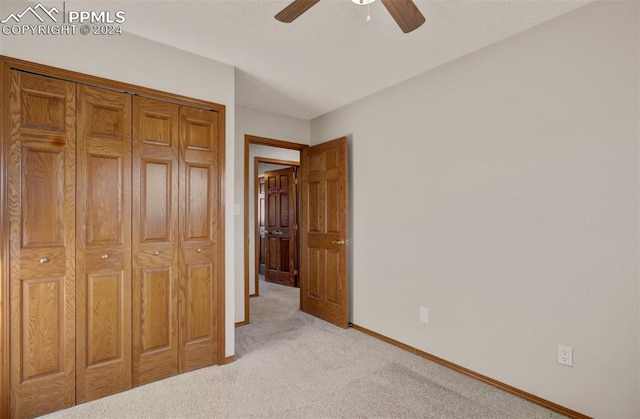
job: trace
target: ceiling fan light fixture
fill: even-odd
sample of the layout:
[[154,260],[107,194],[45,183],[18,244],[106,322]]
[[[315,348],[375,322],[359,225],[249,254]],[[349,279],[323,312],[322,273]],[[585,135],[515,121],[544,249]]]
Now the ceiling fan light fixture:
[[[425,22],[425,18],[415,4],[413,0],[381,0],[381,2],[403,32],[408,33],[418,28]],[[285,23],[290,23],[299,17],[309,9],[321,0],[293,0],[290,4],[274,16],[279,21]],[[374,0],[352,0],[352,2],[358,5],[370,5]]]

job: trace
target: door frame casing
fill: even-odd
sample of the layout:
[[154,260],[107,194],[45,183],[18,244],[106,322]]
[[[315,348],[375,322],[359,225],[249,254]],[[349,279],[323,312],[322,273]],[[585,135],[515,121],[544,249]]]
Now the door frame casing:
[[250,144],[261,145],[291,150],[296,150],[300,151],[310,145],[281,140],[245,134],[244,149],[244,320],[240,322],[236,322],[236,326],[242,326],[250,324],[250,319],[249,272],[249,259],[250,245],[249,222],[249,192]]
[[0,56],[0,212],[0,336],[0,417],[9,417],[9,359],[8,354],[9,312],[8,308],[9,304],[8,298],[9,288],[9,232],[8,205],[9,141],[10,134],[9,111],[9,77],[10,65]]
[[[9,91],[8,87],[10,70],[14,69],[69,81],[81,84],[119,91],[187,106],[219,112],[219,174],[218,185],[220,192],[220,201],[217,206],[221,221],[225,216],[225,191],[226,169],[225,163],[226,147],[226,106],[211,102],[109,79],[10,57],[0,55],[0,209],[2,213],[0,217],[0,417],[9,417],[9,349],[8,345],[9,317],[9,267],[9,245],[8,194],[9,138],[11,129],[9,121]],[[226,358],[225,345],[226,330],[225,311],[225,258],[223,253],[217,260],[219,284],[215,302],[218,322],[217,343],[218,364],[222,365],[233,361],[234,357]],[[224,222],[219,222],[216,243],[223,252],[225,248],[225,229]]]
[[[259,261],[257,256],[259,253],[259,231],[258,208],[257,199],[254,203],[254,252],[256,256],[254,262],[254,271],[255,293],[250,295],[250,297],[255,297],[259,296]],[[257,197],[259,192],[258,176],[259,164],[262,163],[266,163],[282,165],[299,168],[301,162],[275,159],[256,156],[258,157],[254,157],[254,197]],[[298,203],[297,199],[294,204],[297,210]],[[293,188],[298,187],[294,183]],[[296,248],[298,245],[296,242]]]

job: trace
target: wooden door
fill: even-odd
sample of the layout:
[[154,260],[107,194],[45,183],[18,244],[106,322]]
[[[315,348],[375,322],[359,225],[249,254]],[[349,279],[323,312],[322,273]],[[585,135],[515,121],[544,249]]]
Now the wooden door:
[[78,404],[131,388],[131,97],[127,94],[84,86],[78,86],[78,100],[77,135],[78,145],[77,168],[77,339],[77,382],[76,395]]
[[222,197],[221,192],[221,173],[220,160],[224,154],[220,152],[219,123],[219,113],[187,107],[180,107],[180,193],[179,204],[180,266],[179,303],[180,307],[179,330],[179,371],[184,372],[211,365],[218,362],[217,343],[218,329],[225,327],[217,316],[216,303],[223,296],[218,296],[218,284],[221,273],[222,262],[219,255],[223,254],[222,239],[219,235],[221,225],[224,221],[219,210]]
[[[258,219],[259,249],[259,273],[264,275],[266,263],[266,185],[264,177],[260,177],[258,184],[258,194],[257,198],[258,206]],[[256,286],[256,294],[258,293],[258,289]]]
[[287,286],[295,286],[295,226],[296,222],[295,199],[295,171],[293,167],[273,171],[265,172],[266,196],[266,209],[265,280]]
[[178,146],[179,107],[174,104],[134,96],[133,101],[133,303],[132,363],[134,386],[154,381],[177,374],[178,368]]
[[301,285],[301,310],[342,327],[348,327],[348,266],[347,262],[348,236],[347,216],[348,210],[347,175],[347,141],[345,137],[322,144],[303,149],[301,155],[300,197],[301,221],[300,271]]
[[75,218],[75,118],[76,86],[72,83],[12,70],[10,74],[10,121],[11,125],[9,181],[10,259],[10,407],[11,417],[32,417],[75,405]]

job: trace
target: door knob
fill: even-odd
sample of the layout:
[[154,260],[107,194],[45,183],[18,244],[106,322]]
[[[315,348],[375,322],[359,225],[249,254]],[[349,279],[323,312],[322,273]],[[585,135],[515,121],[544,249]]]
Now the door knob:
[[46,257],[42,257],[44,258],[39,259],[39,263],[43,264],[48,263],[49,259]]
[[102,258],[100,259],[105,260],[109,258],[109,255],[107,254],[105,254],[100,257]]
[[337,240],[332,241],[332,244],[343,245],[346,243],[345,240]]
[[203,250],[199,248],[195,251],[198,253],[201,253],[202,251]]
[[158,256],[159,255],[159,251],[154,251],[153,254],[154,256]]

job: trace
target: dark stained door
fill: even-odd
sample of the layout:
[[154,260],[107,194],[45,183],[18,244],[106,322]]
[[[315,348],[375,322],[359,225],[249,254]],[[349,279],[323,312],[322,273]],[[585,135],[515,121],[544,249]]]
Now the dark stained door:
[[258,202],[258,218],[259,240],[259,273],[264,275],[266,262],[266,228],[266,185],[264,177],[260,177],[258,185],[258,194],[257,198]]
[[296,220],[295,207],[295,169],[291,167],[265,173],[266,195],[266,221],[265,280],[287,286],[295,286],[295,224]]
[[301,155],[300,195],[301,223],[300,269],[301,289],[301,310],[342,327],[348,327],[348,232],[347,217],[348,211],[347,168],[347,139],[343,137],[339,139],[315,146],[303,149]]

